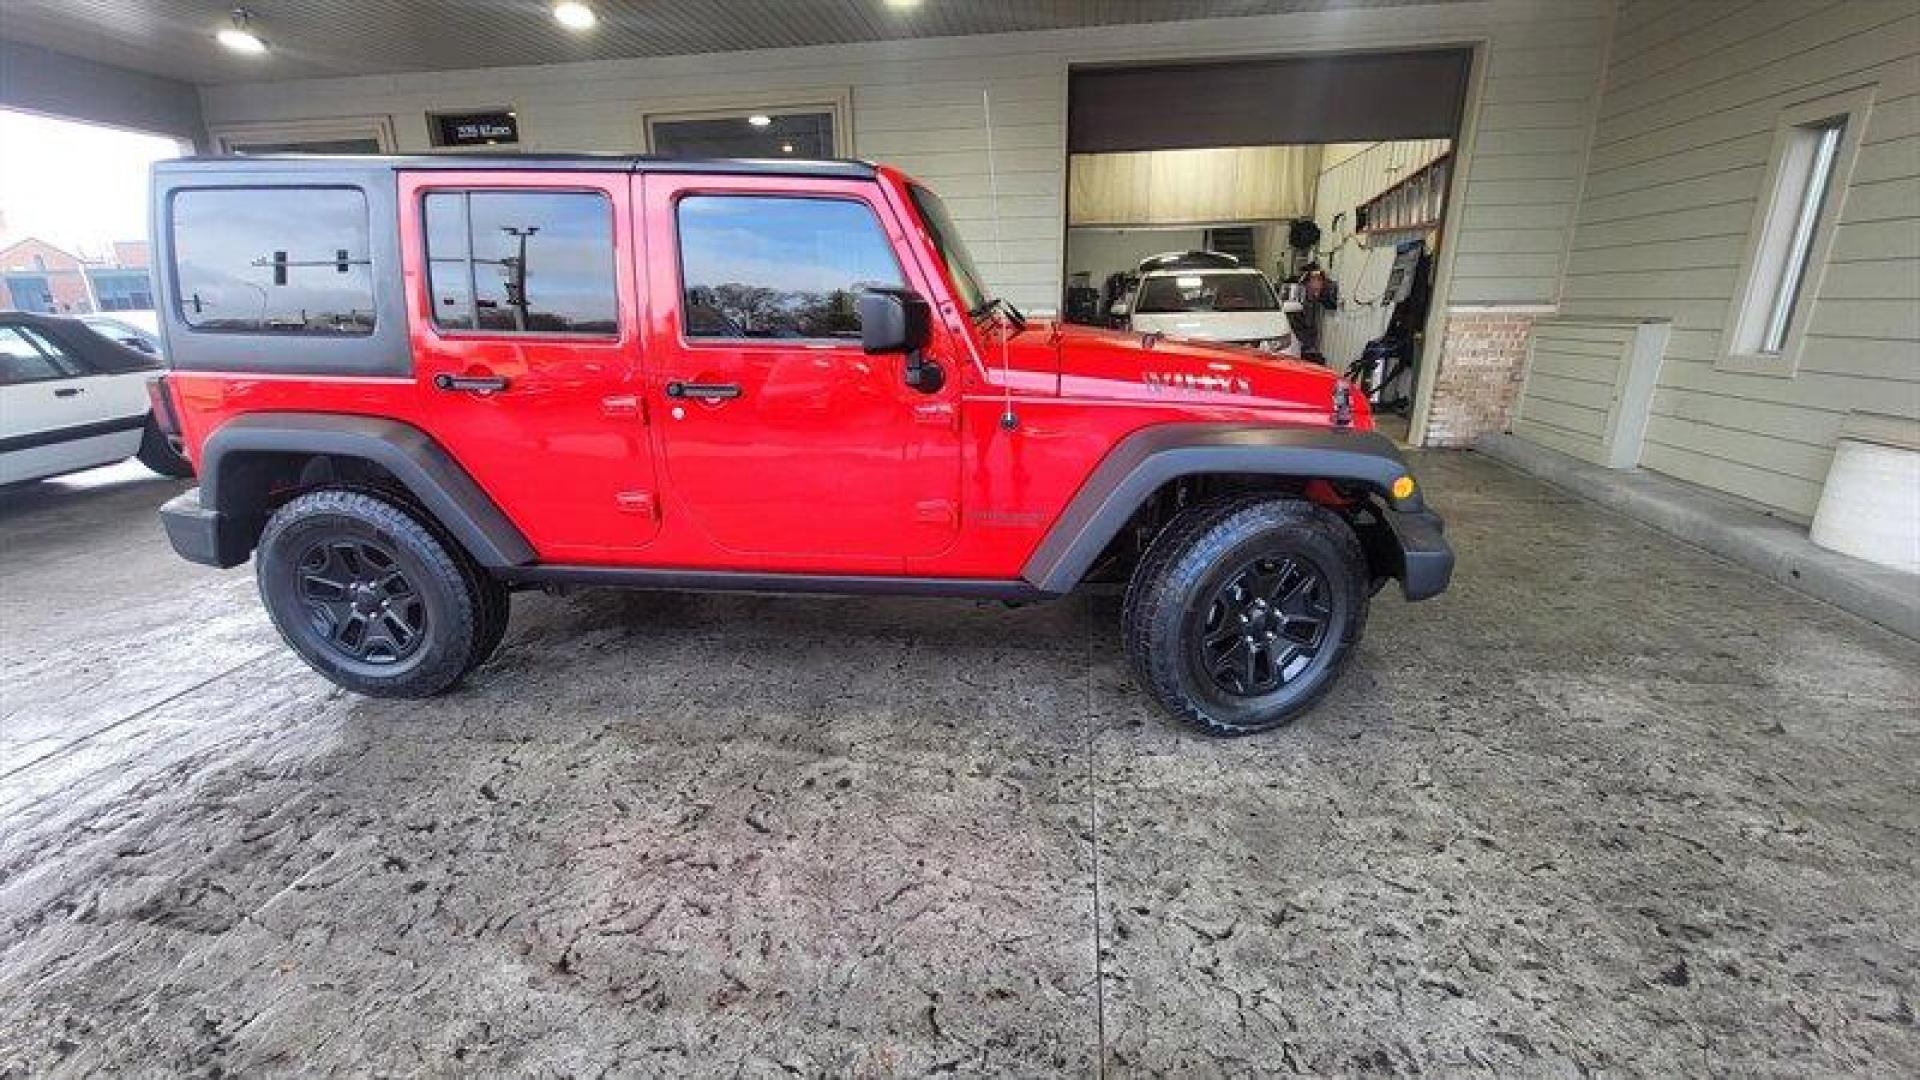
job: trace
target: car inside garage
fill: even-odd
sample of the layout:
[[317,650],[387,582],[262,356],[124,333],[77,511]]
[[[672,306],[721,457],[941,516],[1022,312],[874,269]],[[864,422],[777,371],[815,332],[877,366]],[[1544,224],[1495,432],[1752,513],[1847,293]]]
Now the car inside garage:
[[[1919,16],[1899,2],[1688,4],[1651,0],[1000,5],[879,0],[455,3],[213,5],[154,0],[123,10],[27,4],[0,22],[0,449],[0,581],[0,1075],[375,1073],[688,1075],[1909,1074],[1920,1068],[1912,868],[1920,678]],[[46,162],[86,161],[90,182],[48,183]]]

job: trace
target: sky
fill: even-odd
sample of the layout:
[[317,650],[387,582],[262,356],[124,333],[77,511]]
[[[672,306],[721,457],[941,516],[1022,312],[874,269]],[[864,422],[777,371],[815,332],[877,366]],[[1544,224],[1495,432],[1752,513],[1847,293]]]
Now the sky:
[[152,161],[181,156],[182,150],[173,140],[0,109],[0,247],[32,235],[70,251],[96,256],[106,255],[114,240],[144,240],[147,236],[147,169]]

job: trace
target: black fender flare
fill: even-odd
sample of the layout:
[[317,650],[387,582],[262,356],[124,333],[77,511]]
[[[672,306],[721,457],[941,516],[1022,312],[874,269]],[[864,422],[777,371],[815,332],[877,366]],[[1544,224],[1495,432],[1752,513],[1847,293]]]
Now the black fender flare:
[[260,513],[260,507],[240,505],[244,495],[229,494],[237,469],[251,453],[304,454],[366,459],[387,470],[484,568],[498,570],[534,563],[537,553],[517,527],[449,453],[421,429],[393,419],[352,415],[279,412],[244,415],[225,423],[204,441],[200,457],[199,506],[232,521]]
[[1167,482],[1183,476],[1205,474],[1245,474],[1327,479],[1359,485],[1377,493],[1392,510],[1415,513],[1425,510],[1417,485],[1404,498],[1393,495],[1396,482],[1412,474],[1393,442],[1376,433],[1337,428],[1227,423],[1174,423],[1146,427],[1122,439],[1096,467],[1023,566],[1022,577],[1042,592],[1057,594],[1073,589],[1109,543],[1147,498]]

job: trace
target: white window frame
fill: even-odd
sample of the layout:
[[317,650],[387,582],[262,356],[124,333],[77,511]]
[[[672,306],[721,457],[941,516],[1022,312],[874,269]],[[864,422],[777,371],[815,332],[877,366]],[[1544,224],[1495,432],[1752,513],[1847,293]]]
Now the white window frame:
[[[1789,378],[1795,376],[1828,265],[1855,162],[1870,115],[1874,93],[1870,86],[1788,106],[1777,119],[1766,172],[1750,228],[1745,256],[1725,324],[1718,370]],[[1804,214],[1809,182],[1814,180],[1822,130],[1834,124],[1842,125],[1808,241]],[[1772,324],[1779,314],[1783,291],[1791,291],[1784,338],[1776,352],[1765,348]]]
[[647,153],[657,153],[654,131],[656,125],[665,122],[722,119],[760,115],[775,116],[826,112],[831,114],[834,131],[832,153],[835,158],[852,158],[854,145],[851,121],[851,94],[847,89],[804,91],[782,94],[778,99],[702,98],[663,103],[661,107],[644,112],[639,120]]
[[390,154],[398,150],[391,116],[370,116],[328,118],[273,122],[217,125],[209,129],[216,150],[223,154],[233,153],[233,146],[259,143],[327,142],[347,139],[372,138],[377,141],[381,153]]

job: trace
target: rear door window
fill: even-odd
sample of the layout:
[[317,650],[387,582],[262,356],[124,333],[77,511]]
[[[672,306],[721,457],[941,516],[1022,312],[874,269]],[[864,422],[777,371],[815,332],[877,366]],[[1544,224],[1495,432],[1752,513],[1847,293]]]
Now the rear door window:
[[68,377],[77,373],[66,365],[56,349],[52,352],[36,343],[34,339],[45,340],[23,327],[0,325],[0,385],[12,385]]
[[364,193],[351,188],[197,188],[176,192],[170,205],[176,301],[184,323],[195,330],[327,336],[370,334],[375,324],[375,304],[369,253],[368,207]]
[[612,202],[602,193],[542,191],[428,192],[424,202],[430,287],[435,324],[445,329],[482,331],[489,334],[552,333],[612,336],[618,331]]

